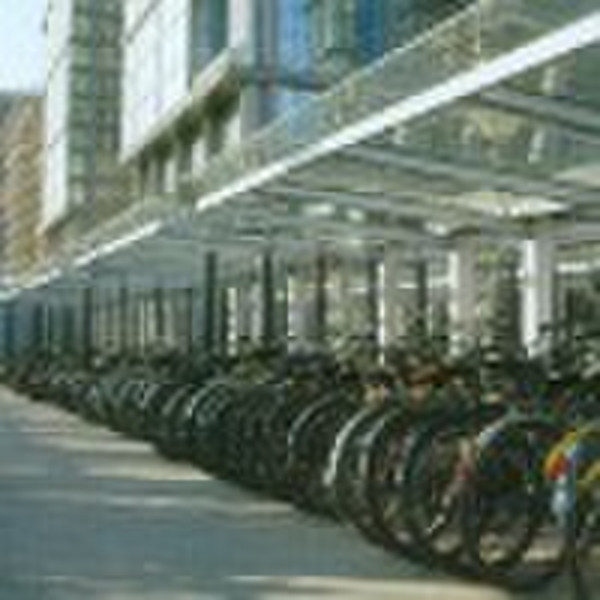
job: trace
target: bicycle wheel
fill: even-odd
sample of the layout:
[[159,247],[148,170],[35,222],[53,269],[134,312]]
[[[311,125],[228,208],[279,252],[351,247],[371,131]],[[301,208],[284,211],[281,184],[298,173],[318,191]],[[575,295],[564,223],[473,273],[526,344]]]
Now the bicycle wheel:
[[593,596],[592,590],[597,589],[600,582],[600,494],[596,490],[585,497],[580,499],[579,508],[575,517],[575,521],[567,532],[567,557],[566,557],[568,573],[572,583],[576,598],[580,600],[592,600]]
[[473,439],[483,426],[498,418],[504,412],[500,406],[479,407],[471,411],[460,411],[455,414],[434,419],[431,424],[420,428],[410,438],[401,468],[404,493],[405,524],[415,543],[426,556],[446,567],[458,568],[462,553],[462,542],[458,519],[460,510],[461,496],[467,486],[473,459]]
[[341,520],[351,521],[355,510],[359,464],[359,457],[362,439],[364,435],[377,420],[392,409],[387,405],[386,407],[366,407],[361,409],[350,419],[346,423],[337,434],[328,456],[324,477],[324,482],[329,494],[331,504]]
[[286,479],[291,490],[293,502],[300,507],[317,513],[331,515],[333,511],[328,496],[324,477],[329,453],[338,432],[357,409],[357,404],[336,395],[309,406],[299,415],[290,428],[288,435],[288,456],[284,466]]
[[404,493],[401,469],[405,455],[407,441],[412,429],[421,422],[421,417],[399,408],[381,416],[365,434],[361,441],[358,459],[357,478],[353,500],[349,513],[349,517],[356,527],[369,539],[374,540],[390,551],[411,558],[421,558],[406,529],[404,505]]
[[533,418],[509,418],[480,434],[470,483],[462,497],[460,528],[467,557],[482,575],[493,580],[516,588],[529,589],[543,585],[559,572],[564,559],[565,546],[563,537],[550,512],[550,494],[542,472],[542,464],[548,450],[560,435],[560,429],[550,421]]

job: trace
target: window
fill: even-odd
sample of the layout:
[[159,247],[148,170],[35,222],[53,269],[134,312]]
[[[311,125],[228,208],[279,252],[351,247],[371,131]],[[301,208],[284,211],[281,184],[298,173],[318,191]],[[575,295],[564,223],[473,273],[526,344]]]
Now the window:
[[69,194],[70,200],[70,204],[75,206],[80,205],[84,203],[86,199],[86,188],[84,184],[78,180],[73,180],[70,186]]
[[323,60],[333,53],[347,53],[354,51],[354,16],[355,8],[354,4],[355,0],[337,0],[333,2],[329,0],[309,0],[309,7],[312,43],[317,60]]
[[74,44],[72,50],[71,57],[72,55],[72,64],[76,67],[81,67],[85,69],[89,69],[93,62],[93,54],[91,46],[86,46],[79,44]]
[[192,72],[194,74],[201,70],[227,46],[228,40],[228,3],[224,0],[192,0],[191,31],[191,46],[190,53]]
[[80,39],[88,39],[93,31],[92,20],[92,15],[85,13],[76,12],[74,16],[73,29],[73,35]]
[[279,64],[286,68],[304,70],[309,69],[311,62],[310,39],[310,20],[309,6],[307,0],[279,0],[278,9],[278,55]]
[[70,177],[76,178],[80,178],[84,176],[88,169],[88,162],[84,156],[78,153],[72,152],[70,160]]
[[275,95],[274,93],[273,102],[273,110],[272,110],[274,117],[284,114],[301,106],[315,95],[313,92],[302,91],[283,88],[280,88]]
[[100,46],[95,49],[96,56],[96,60],[100,67],[104,68],[113,69],[117,69],[120,64],[120,54],[118,49],[114,47],[106,46]]
[[385,49],[385,28],[386,24],[385,15],[385,0],[357,0],[356,20],[355,21],[358,59],[362,63],[367,63],[373,61],[384,53]]

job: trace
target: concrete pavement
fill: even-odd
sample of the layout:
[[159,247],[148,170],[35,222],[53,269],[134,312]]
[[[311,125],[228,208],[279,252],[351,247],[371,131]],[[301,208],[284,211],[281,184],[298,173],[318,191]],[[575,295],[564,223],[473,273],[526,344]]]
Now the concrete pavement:
[[[142,443],[133,442],[46,405],[31,403],[0,387],[0,600],[319,600],[438,600],[504,600],[512,597],[508,592],[432,575],[427,569],[401,561],[366,543],[350,529],[301,514],[285,504],[267,500],[214,480],[192,467],[165,462]],[[552,595],[564,599],[564,590],[557,589]]]

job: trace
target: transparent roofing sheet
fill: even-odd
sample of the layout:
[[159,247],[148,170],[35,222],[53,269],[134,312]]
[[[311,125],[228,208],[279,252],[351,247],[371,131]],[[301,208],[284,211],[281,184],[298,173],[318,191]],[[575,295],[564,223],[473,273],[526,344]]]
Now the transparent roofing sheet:
[[408,46],[390,53],[372,67],[348,79],[331,91],[286,116],[235,151],[228,153],[212,162],[196,183],[196,190],[201,202],[203,196],[220,189],[243,176],[293,153],[306,148],[317,141],[338,133],[345,127],[386,110],[393,104],[425,92],[461,73],[499,57],[590,14],[598,8],[596,0],[544,0],[533,2],[529,0],[487,0],[479,3],[421,37]]

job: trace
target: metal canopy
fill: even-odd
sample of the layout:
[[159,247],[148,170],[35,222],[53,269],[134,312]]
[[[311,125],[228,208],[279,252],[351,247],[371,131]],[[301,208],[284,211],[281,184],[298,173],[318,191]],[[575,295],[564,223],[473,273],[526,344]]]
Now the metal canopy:
[[[369,141],[387,131],[396,134],[398,141],[419,141],[419,119],[433,116],[439,122],[424,140],[432,142],[424,150],[436,149],[440,134],[447,133],[444,147],[452,152],[461,144],[477,152],[476,140],[460,137],[465,134],[447,118],[445,111],[496,86],[520,79],[522,87],[536,87],[547,93],[550,68],[557,69],[561,59],[565,62],[565,77],[572,76],[559,90],[564,95],[577,97],[580,80],[573,75],[572,60],[597,65],[592,46],[600,37],[600,15],[593,1],[568,3],[552,0],[538,2],[498,0],[494,2],[481,2],[454,19],[433,30],[409,46],[391,53],[373,67],[347,80],[329,93],[285,117],[234,152],[230,152],[213,162],[198,183],[198,209],[220,203],[260,186],[289,172]],[[491,147],[500,148],[503,141],[503,136],[484,140]],[[587,77],[590,67],[581,68],[585,85],[590,85]]]
[[165,273],[193,273],[199,262],[198,253],[216,248],[234,263],[251,248],[277,247],[285,250],[318,243],[347,244],[400,244],[409,249],[442,250],[464,233],[521,239],[536,222],[554,230],[563,244],[594,237],[596,228],[581,229],[580,223],[600,222],[600,77],[600,11],[597,0],[481,0],[472,7],[294,111],[243,144],[210,162],[200,178],[181,182],[180,195],[141,202],[70,249],[27,283],[29,287],[46,286],[72,271],[87,272],[97,277],[134,272],[159,276]]
[[[533,220],[554,221],[558,227],[578,220],[580,212],[595,206],[600,195],[600,156],[598,152],[600,124],[600,11],[594,1],[566,3],[553,0],[538,3],[497,1],[481,2],[407,47],[392,53],[370,69],[346,81],[336,89],[286,117],[242,147],[214,161],[200,181],[194,182],[199,196],[196,205],[201,223],[208,209],[261,201],[270,212],[283,207],[295,218],[312,205],[351,227],[357,238],[372,225],[371,220],[382,214],[387,226],[399,232],[409,228],[413,234],[403,237],[407,243],[432,244],[434,234],[426,241],[425,232],[454,237],[463,231],[523,236]],[[348,218],[359,211],[364,219]]]

